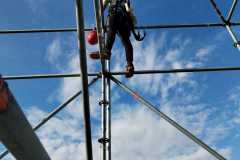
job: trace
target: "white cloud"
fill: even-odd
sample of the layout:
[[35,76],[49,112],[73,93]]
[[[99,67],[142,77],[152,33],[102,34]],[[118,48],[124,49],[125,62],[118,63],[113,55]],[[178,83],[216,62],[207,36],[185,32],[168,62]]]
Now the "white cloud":
[[29,7],[35,12],[40,10],[37,10],[41,7],[43,7],[41,6],[48,2],[47,0],[37,0],[39,1],[31,0],[24,0],[25,3],[29,4]]
[[[205,150],[201,149],[199,149],[193,154],[188,154],[177,157],[176,160],[201,160],[205,159],[209,160],[213,160],[217,159],[208,154]],[[230,157],[229,156],[231,153],[232,152],[228,149],[224,149],[219,152],[226,157]]]
[[56,38],[56,40],[55,38],[47,49],[47,57],[48,61],[52,64],[54,64],[54,62],[56,62],[61,54],[62,54],[62,48],[61,44],[62,45],[59,38]]
[[[80,119],[75,118],[66,112],[63,111],[63,112],[56,117],[52,118],[47,124],[47,125],[40,129],[37,133],[52,159],[60,160],[65,159],[63,160],[68,160],[77,159],[82,160],[86,159],[85,156],[85,148],[83,131],[82,124],[82,119],[78,120]],[[39,121],[41,119],[47,115],[47,113],[35,107],[33,107],[28,113],[30,121],[35,122]],[[98,145],[96,139],[95,138],[95,143],[93,143],[94,151],[96,150],[96,154]]]
[[197,57],[201,60],[207,60],[205,59],[209,56],[210,52],[211,54],[212,52],[215,48],[215,46],[207,46],[207,47],[199,49],[196,54]]
[[235,105],[231,105],[235,108],[230,108],[228,109],[232,109],[236,110],[234,114],[235,114],[233,118],[233,122],[238,125],[240,125],[240,102],[239,98],[240,94],[240,86],[236,87],[233,89],[228,93],[229,95],[228,99],[229,101],[230,102],[234,104]]
[[[155,37],[150,37],[148,41],[143,44],[139,43],[134,43],[134,62],[136,70],[164,70],[173,69],[192,68],[202,66],[204,62],[203,55],[199,58],[198,54],[199,50],[204,50],[204,57],[207,57],[214,49],[210,49],[206,50],[205,48],[215,48],[212,46],[204,46],[200,48],[195,51],[191,51],[193,43],[189,38],[183,39],[178,36],[172,40],[168,40],[166,34],[161,34],[157,40]],[[147,75],[135,76],[130,79],[130,85],[135,88],[139,88],[142,93],[147,93],[155,96],[160,94],[162,99],[166,101],[171,89],[176,86],[181,87],[182,85],[194,87],[195,83],[190,79],[192,74],[188,73],[179,73],[177,74],[171,74],[151,75]],[[168,49],[164,48],[164,46],[168,46]],[[194,53],[197,52],[197,54]]]
[[[141,107],[137,104],[133,107],[126,104],[120,104],[124,107],[119,106],[121,110],[113,116],[112,123],[112,155],[115,160],[130,159],[149,159],[153,160],[158,159],[173,160],[190,159],[188,160],[197,159],[207,159],[209,160],[214,159],[211,155],[196,145],[190,140],[180,133],[166,122],[148,110]],[[69,160],[73,159],[80,160],[85,159],[85,148],[83,131],[79,124],[80,120],[73,119],[64,113],[63,117],[59,116],[50,121],[45,127],[41,129],[38,133],[44,145],[53,159],[62,160]],[[196,128],[203,130],[207,122],[207,119],[202,120],[202,114],[194,115],[196,120],[188,120],[193,115],[187,115],[183,116],[184,112],[175,115],[173,110],[174,106],[167,106],[168,110],[166,112],[174,118],[179,119],[185,118],[184,126],[190,126],[193,121]],[[94,135],[93,142],[94,158],[100,160],[100,147],[95,136],[100,134],[98,129]],[[41,119],[44,113],[36,108],[30,112],[32,118],[37,119]],[[225,149],[219,150],[224,156],[229,157],[231,150],[227,148]],[[191,129],[198,137],[201,133],[193,129]],[[211,131],[205,133],[206,135],[210,135]]]
[[[163,120],[151,113],[147,110],[140,108],[136,109],[131,109],[129,110],[125,109],[116,115],[117,118],[113,118],[113,126],[112,130],[113,136],[113,153],[114,159],[149,159],[153,160],[158,159],[172,160],[179,159],[203,159],[214,159],[210,154],[203,150],[192,142]],[[207,122],[207,120],[201,121],[200,117],[194,121],[201,123],[198,127],[205,125]],[[229,149],[225,149],[220,151],[228,158],[230,150]],[[188,126],[192,123],[189,121],[184,125]],[[196,135],[196,130],[192,130]],[[210,132],[205,134],[211,134]],[[179,115],[176,116],[179,118]]]

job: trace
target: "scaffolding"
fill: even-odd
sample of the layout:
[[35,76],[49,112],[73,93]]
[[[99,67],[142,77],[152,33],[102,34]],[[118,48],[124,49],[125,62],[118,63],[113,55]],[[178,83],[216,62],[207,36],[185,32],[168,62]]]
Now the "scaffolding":
[[[2,77],[6,80],[35,79],[78,77],[81,78],[82,91],[77,92],[54,110],[38,124],[32,129],[35,131],[39,129],[75,99],[82,94],[83,100],[83,109],[85,134],[86,154],[87,160],[93,160],[92,146],[91,125],[88,88],[101,78],[102,83],[101,98],[100,104],[102,109],[102,135],[98,140],[102,147],[102,160],[112,160],[111,151],[111,82],[113,82],[136,99],[138,101],[155,113],[193,141],[211,154],[211,155],[220,160],[226,160],[223,156],[176,122],[165,114],[139,94],[131,89],[113,76],[120,75],[125,75],[125,72],[111,72],[110,65],[110,60],[101,59],[101,71],[94,73],[88,73],[87,68],[85,37],[85,32],[92,30],[92,28],[84,28],[84,23],[83,4],[82,0],[75,0],[76,10],[76,16],[77,28],[40,29],[18,30],[0,30],[0,34],[44,33],[48,32],[77,32],[80,64],[80,73],[70,74],[49,74],[29,75],[7,76]],[[224,17],[214,0],[209,0],[213,8],[216,12],[222,23],[185,24],[164,25],[140,26],[134,27],[137,29],[146,29],[150,30],[159,29],[174,29],[178,28],[182,29],[195,28],[225,28],[233,40],[234,46],[240,50],[240,43],[232,29],[233,26],[240,26],[240,23],[232,22],[232,17],[236,8],[238,0],[233,0],[232,5],[228,13],[227,19]],[[173,69],[169,70],[138,70],[134,72],[135,75],[146,74],[164,74],[187,73],[205,72],[240,71],[240,66],[235,67],[204,68]],[[102,0],[93,0],[98,37],[99,47],[99,52],[103,52],[105,45],[105,37],[104,14]],[[0,154],[0,160],[10,152],[5,151]],[[88,77],[94,77],[89,84]]]

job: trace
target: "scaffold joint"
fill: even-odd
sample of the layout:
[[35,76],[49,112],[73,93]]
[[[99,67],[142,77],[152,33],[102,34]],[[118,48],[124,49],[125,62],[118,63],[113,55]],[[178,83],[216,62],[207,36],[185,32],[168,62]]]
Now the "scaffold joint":
[[236,42],[238,43],[234,43],[234,47],[236,48],[240,47],[240,41]]
[[110,75],[110,72],[104,71],[105,72],[100,72],[99,75],[100,76],[104,75],[106,77],[110,77],[111,73]]
[[102,100],[99,102],[100,107],[102,105],[108,105],[109,103],[109,102],[105,100],[106,101]]
[[109,143],[111,141],[107,138],[100,138],[99,137],[98,142],[102,144]]

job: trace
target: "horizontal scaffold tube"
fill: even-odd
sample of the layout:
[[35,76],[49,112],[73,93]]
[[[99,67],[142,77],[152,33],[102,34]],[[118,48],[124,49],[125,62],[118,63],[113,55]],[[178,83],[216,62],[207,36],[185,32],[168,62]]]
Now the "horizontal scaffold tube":
[[[202,28],[219,27],[223,27],[226,25],[223,23],[202,23],[198,24],[167,24],[151,25],[147,25],[137,26],[134,28],[139,29],[168,29],[189,28]],[[76,32],[77,30],[77,29],[73,27],[71,28],[65,28],[47,29],[0,29],[0,34],[12,34],[29,33],[43,33],[60,32]],[[240,26],[240,23],[237,23],[233,22],[228,24],[231,26]],[[90,31],[94,28],[85,28],[84,31]]]
[[[217,67],[213,68],[197,68],[181,69],[177,69],[159,70],[139,70],[134,72],[135,75],[150,74],[169,74],[186,73],[205,72],[224,72],[229,71],[240,71],[240,67]],[[35,79],[39,79],[58,78],[78,77],[81,76],[80,73],[74,73],[72,74],[46,74],[28,75],[10,76],[3,76],[3,79],[8,80],[22,80]],[[111,72],[108,74],[113,75],[124,75],[127,73],[125,72],[119,72],[115,71],[117,72]],[[88,76],[99,76],[102,74],[100,73],[89,73]]]

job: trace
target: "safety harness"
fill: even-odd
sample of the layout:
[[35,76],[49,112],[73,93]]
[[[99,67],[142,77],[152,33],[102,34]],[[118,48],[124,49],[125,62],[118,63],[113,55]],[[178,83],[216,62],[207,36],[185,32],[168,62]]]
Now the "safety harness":
[[135,27],[135,25],[131,15],[127,12],[125,7],[125,3],[128,3],[129,5],[129,1],[123,0],[110,0],[110,4],[109,15],[110,16],[114,14],[122,14],[122,16],[127,18],[130,29],[132,32],[134,36],[134,37],[137,41],[141,41],[145,38],[146,34],[146,33],[144,30],[143,37],[139,31],[136,32]]

